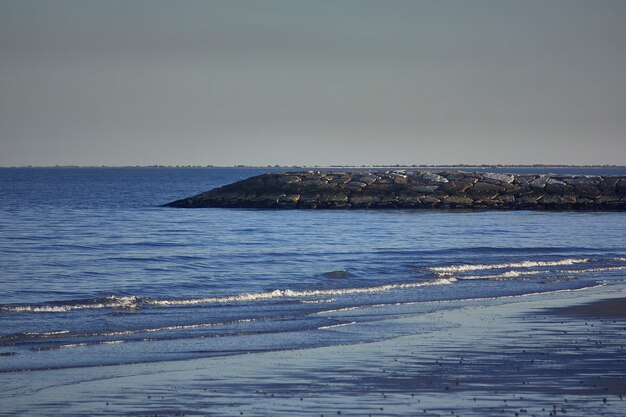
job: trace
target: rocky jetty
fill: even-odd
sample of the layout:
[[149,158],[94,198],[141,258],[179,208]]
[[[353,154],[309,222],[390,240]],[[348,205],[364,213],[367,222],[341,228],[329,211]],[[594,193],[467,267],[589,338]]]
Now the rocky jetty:
[[362,171],[345,172],[329,171],[306,171],[302,172],[272,173],[257,176],[167,204],[166,206],[187,208],[212,207],[303,209],[430,209],[579,210],[615,210],[626,211],[626,176],[564,175],[547,174],[543,175],[521,175],[484,172],[432,171]]

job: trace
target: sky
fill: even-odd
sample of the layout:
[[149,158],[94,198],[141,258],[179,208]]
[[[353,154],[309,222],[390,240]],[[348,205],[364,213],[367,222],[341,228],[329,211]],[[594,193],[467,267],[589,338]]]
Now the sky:
[[525,164],[626,164],[626,1],[588,0],[437,0],[433,1],[393,0],[226,0],[222,1],[100,0],[0,0],[0,166],[40,165],[244,165]]

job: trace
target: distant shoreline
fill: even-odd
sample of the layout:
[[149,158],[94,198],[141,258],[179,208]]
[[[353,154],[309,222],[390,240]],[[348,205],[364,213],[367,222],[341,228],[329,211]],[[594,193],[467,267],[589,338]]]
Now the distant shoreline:
[[470,164],[447,164],[445,165],[226,165],[222,166],[218,165],[119,165],[121,166],[109,165],[96,166],[88,165],[65,165],[43,166],[26,165],[22,166],[0,166],[0,169],[205,169],[209,168],[226,169],[309,169],[315,170],[324,169],[408,169],[431,168],[437,169],[454,168],[498,169],[505,168],[589,168],[593,169],[622,168],[626,169],[626,165],[615,165],[609,164],[599,165],[595,164],[589,165],[545,164],[480,164],[476,165]]

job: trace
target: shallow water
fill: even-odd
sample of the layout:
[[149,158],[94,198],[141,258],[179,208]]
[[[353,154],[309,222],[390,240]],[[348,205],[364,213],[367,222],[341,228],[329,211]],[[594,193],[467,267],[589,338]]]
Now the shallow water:
[[[300,348],[378,340],[415,332],[410,326],[376,326],[383,317],[366,309],[350,310],[355,306],[408,303],[412,314],[447,306],[424,302],[503,297],[577,289],[622,283],[626,277],[626,213],[394,211],[284,211],[229,209],[172,209],[159,207],[164,203],[272,169],[206,169],[0,169],[0,195],[0,371],[85,366],[227,355],[243,352]],[[336,326],[359,330],[332,332]]]

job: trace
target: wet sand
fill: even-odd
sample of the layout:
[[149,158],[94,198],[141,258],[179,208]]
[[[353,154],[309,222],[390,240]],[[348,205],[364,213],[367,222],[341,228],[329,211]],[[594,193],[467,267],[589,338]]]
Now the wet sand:
[[546,311],[559,315],[566,315],[582,317],[603,318],[611,318],[622,319],[626,318],[626,298],[616,298],[610,299],[600,300],[588,303],[552,309]]
[[[469,301],[458,308],[438,312],[391,319],[389,325],[399,321],[413,325],[416,334],[375,343],[304,350],[249,354],[188,361],[4,374],[0,397],[0,415],[130,415],[293,416],[297,415],[422,416],[626,416],[626,319],[624,304],[626,288],[603,287],[584,291],[493,301],[490,305]],[[356,326],[345,326],[327,331],[360,331]]]

